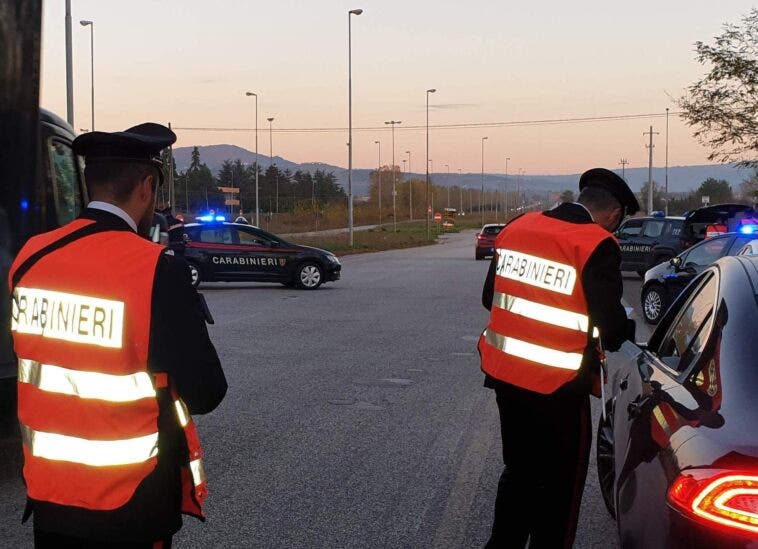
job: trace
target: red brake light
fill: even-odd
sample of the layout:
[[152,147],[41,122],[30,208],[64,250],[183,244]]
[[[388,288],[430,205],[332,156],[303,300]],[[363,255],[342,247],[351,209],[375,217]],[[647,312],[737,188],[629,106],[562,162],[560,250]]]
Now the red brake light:
[[679,510],[706,524],[714,525],[718,524],[726,527],[758,534],[758,475],[727,471],[692,470],[680,475],[671,485],[668,492],[669,503]]

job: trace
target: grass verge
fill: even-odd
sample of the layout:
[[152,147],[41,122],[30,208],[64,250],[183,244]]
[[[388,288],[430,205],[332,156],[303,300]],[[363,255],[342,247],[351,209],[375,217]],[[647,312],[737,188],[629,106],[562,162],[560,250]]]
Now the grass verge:
[[432,232],[432,240],[428,240],[425,223],[406,223],[397,225],[397,232],[393,231],[392,225],[384,225],[379,228],[363,231],[354,231],[354,247],[350,247],[348,233],[336,235],[309,237],[297,237],[292,239],[294,243],[326,249],[338,255],[347,255],[359,253],[365,253],[430,245],[437,243],[437,234]]

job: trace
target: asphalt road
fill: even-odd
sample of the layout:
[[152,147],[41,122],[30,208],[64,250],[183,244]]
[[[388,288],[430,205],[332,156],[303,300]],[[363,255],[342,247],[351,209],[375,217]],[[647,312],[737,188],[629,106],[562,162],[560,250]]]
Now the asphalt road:
[[[473,232],[446,236],[441,245],[343,258],[343,279],[314,292],[295,291],[278,285],[210,284],[202,287],[217,322],[209,328],[224,365],[230,386],[229,394],[218,410],[197,420],[204,444],[211,495],[207,503],[208,523],[187,519],[174,545],[181,547],[482,547],[488,536],[501,460],[497,412],[492,392],[482,387],[475,340],[488,319],[479,297],[488,262],[473,260]],[[31,546],[31,528],[18,524],[24,500],[16,446],[0,442],[0,517],[0,546]],[[615,547],[616,531],[601,502],[595,469],[593,450],[575,548]],[[640,280],[632,274],[625,281],[625,300],[636,307]]]

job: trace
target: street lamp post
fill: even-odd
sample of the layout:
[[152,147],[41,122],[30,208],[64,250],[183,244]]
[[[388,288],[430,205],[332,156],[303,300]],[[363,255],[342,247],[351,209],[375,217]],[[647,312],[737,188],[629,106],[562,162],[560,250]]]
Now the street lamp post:
[[[272,135],[272,122],[274,121],[274,117],[268,117],[267,120],[269,123],[270,150],[270,166],[273,166],[273,158]],[[276,178],[276,198],[275,205],[276,213],[279,214],[279,191],[278,172]]]
[[259,184],[258,151],[258,96],[255,92],[246,92],[246,96],[251,97],[249,96],[255,97],[255,160],[254,164],[255,174],[255,226],[260,227],[259,212]]
[[508,216],[508,163],[511,157],[505,157],[505,191],[504,202],[505,200],[504,209],[504,221],[507,222]]
[[71,13],[71,0],[65,0],[65,50],[66,72],[67,108],[67,121],[72,127],[74,124],[73,99],[73,72],[72,49],[72,28]]
[[95,131],[95,123],[94,100],[94,25],[93,21],[89,20],[81,20],[80,23],[83,27],[90,26],[91,50],[91,131]]
[[392,172],[392,193],[393,215],[393,231],[397,231],[396,222],[396,181],[395,158],[395,139],[394,141],[395,126],[402,123],[401,121],[390,120],[392,121],[386,121],[385,124],[390,125],[392,130],[392,164],[391,168]]
[[447,170],[448,179],[446,183],[447,191],[447,207],[449,210],[450,206],[450,177],[449,179],[450,172],[450,168],[448,164],[444,164]]
[[377,171],[378,187],[379,216],[379,226],[382,222],[382,185],[381,162],[381,143],[378,139],[373,142],[378,145],[378,167]]
[[411,153],[410,149],[405,151],[408,156],[408,171],[409,197],[409,217],[410,221],[413,221],[413,204],[412,195],[413,187],[411,171]]
[[348,95],[349,111],[348,162],[348,220],[349,242],[351,249],[354,245],[353,210],[352,177],[352,154],[353,150],[352,143],[352,56],[351,33],[351,15],[362,15],[363,9],[353,9],[348,12]]
[[461,183],[461,170],[459,167],[458,171],[459,177],[458,181],[460,198],[460,211],[462,214],[463,210],[463,187]]
[[489,138],[486,136],[481,138],[481,191],[480,206],[482,225],[484,225],[484,163],[484,142]]
[[436,93],[436,89],[426,89],[426,166],[426,215],[427,235],[427,239],[431,241],[431,218],[430,193],[429,170],[429,93]]

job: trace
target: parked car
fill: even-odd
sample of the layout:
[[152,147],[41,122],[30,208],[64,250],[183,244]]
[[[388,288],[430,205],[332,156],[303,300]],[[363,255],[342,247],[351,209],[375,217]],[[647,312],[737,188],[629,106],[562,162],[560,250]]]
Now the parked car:
[[606,416],[599,421],[597,433],[597,466],[602,494],[609,512],[615,517],[622,548],[758,548],[758,401],[756,394],[758,371],[755,367],[755,328],[758,324],[758,256],[724,257],[703,271],[670,306],[647,344],[624,343],[619,352],[609,354]]
[[506,224],[485,224],[476,236],[475,251],[475,260],[481,260],[488,256],[492,256],[494,253],[494,245],[496,237],[497,237]]
[[636,271],[641,277],[649,269],[672,258],[684,249],[681,238],[681,233],[684,222],[684,217],[671,217],[656,216],[632,218],[625,221],[616,232],[622,255],[622,262],[621,269],[625,271]]
[[656,325],[668,307],[685,287],[700,273],[720,257],[736,255],[747,243],[753,239],[753,235],[746,235],[738,233],[728,233],[704,241],[686,250],[670,260],[651,269],[645,273],[641,294],[641,303],[643,316],[646,322]]
[[705,206],[686,213],[681,235],[683,250],[707,238],[707,228],[714,225],[723,224],[728,232],[738,232],[735,221],[738,217],[753,217],[757,213],[749,206],[738,204],[719,204],[711,206]]

